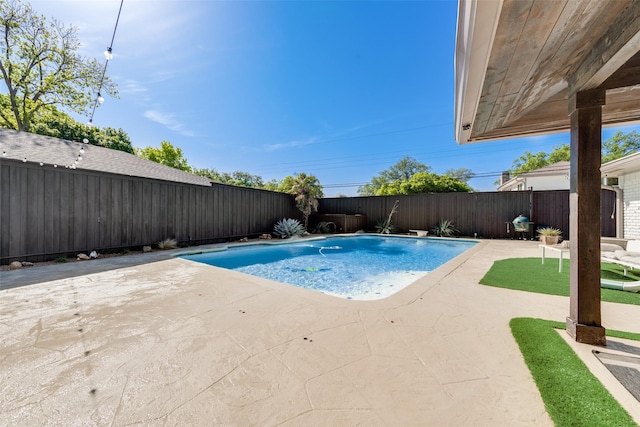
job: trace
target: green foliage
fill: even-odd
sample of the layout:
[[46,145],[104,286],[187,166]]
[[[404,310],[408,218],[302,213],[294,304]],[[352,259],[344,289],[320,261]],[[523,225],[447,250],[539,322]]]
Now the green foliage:
[[456,180],[461,182],[466,183],[475,176],[474,172],[470,169],[466,168],[462,168],[458,169],[450,169],[446,171],[444,175],[452,178]]
[[395,233],[396,229],[395,225],[391,222],[388,222],[387,219],[381,219],[376,222],[375,227],[376,232],[380,234],[391,234]]
[[308,218],[311,213],[318,210],[319,203],[318,199],[323,197],[323,191],[318,179],[314,176],[303,173],[297,173],[294,177],[288,176],[281,182],[280,186],[283,190],[288,189],[287,193],[294,196],[297,208],[304,214],[304,224],[305,230],[308,226]]
[[[551,153],[541,152],[534,154],[527,151],[521,156],[513,162],[512,167],[509,171],[512,176],[519,175],[537,169],[562,161],[570,161],[570,146],[566,144],[555,146]],[[626,134],[620,131],[618,131],[610,138],[602,143],[602,162],[604,163],[621,158],[630,154],[640,151],[640,134],[634,131]]]
[[521,156],[513,162],[512,168],[510,172],[512,176],[518,175],[553,164],[548,158],[552,157],[557,160],[554,162],[563,161],[569,161],[569,152],[563,147],[568,147],[568,145],[562,146],[563,145],[554,147],[554,151],[550,154],[543,152],[533,154],[527,151]]
[[452,237],[458,234],[459,231],[451,220],[442,219],[431,231],[432,234],[438,237]]
[[431,168],[410,157],[405,157],[397,163],[375,177],[367,184],[358,188],[358,194],[364,196],[402,195],[411,194],[457,192],[468,192],[473,190],[464,182],[474,175],[471,170],[464,168],[456,170],[449,170],[444,176],[431,172]]
[[67,258],[65,257],[57,257],[54,261],[57,263],[65,263],[67,262]]
[[603,142],[603,149],[602,162],[604,163],[621,158],[630,154],[640,151],[640,134],[634,131],[627,134],[625,134],[619,130],[609,139]]
[[402,182],[407,181],[415,174],[419,172],[430,172],[431,168],[424,164],[409,156],[406,156],[388,169],[381,171],[377,176],[373,177],[371,181],[358,189],[358,194],[362,196],[371,196],[378,195],[379,190],[385,185],[388,185],[395,182]]
[[286,191],[281,191],[280,187],[280,183],[277,179],[272,179],[270,180],[264,184],[263,188],[270,191],[277,192],[284,192]]
[[[67,27],[55,20],[48,22],[44,17],[34,12],[29,4],[24,4],[19,0],[8,0],[0,2],[0,24],[1,28],[0,71],[8,92],[9,109],[0,109],[0,126],[30,132],[35,115],[52,105],[70,110],[80,114],[85,114],[93,107],[103,73],[103,64],[94,59],[85,58],[77,53],[80,43],[77,37],[77,29],[72,26]],[[109,78],[105,76],[102,88],[102,93],[117,97],[117,90]]]
[[299,221],[295,219],[287,218],[289,219],[283,219],[277,222],[274,227],[273,234],[277,237],[284,239],[289,238],[296,236],[300,236],[304,235],[305,229],[303,225]]
[[510,328],[542,397],[546,409],[556,426],[636,426],[634,421],[557,332],[554,328],[564,328],[563,323],[527,318],[515,318],[510,321]]
[[[30,132],[41,135],[58,138],[70,141],[80,142],[87,138],[90,144],[127,152],[133,154],[134,150],[130,139],[127,133],[121,129],[116,129],[109,127],[88,126],[73,119],[67,114],[59,110],[53,106],[48,106],[39,110],[33,115],[30,126]],[[0,112],[3,112],[6,117],[11,117],[10,97],[4,94],[0,94]],[[14,129],[18,129],[14,119],[14,126],[5,126]]]
[[409,180],[403,181],[395,181],[383,184],[375,193],[376,196],[417,194],[432,193],[461,192],[469,192],[473,190],[465,183],[449,176],[428,172],[416,172]]
[[[513,258],[496,261],[479,283],[484,285],[510,289],[553,295],[570,296],[570,260],[564,259],[563,272],[558,272],[558,262],[554,259],[546,259],[545,264],[541,264],[541,258]],[[602,301],[626,304],[640,305],[640,293],[635,293],[603,288],[600,293]],[[640,274],[631,270],[624,276],[623,267],[609,263],[601,263],[601,277],[606,279],[624,281],[640,280]]]
[[202,169],[193,169],[194,174],[206,177],[212,180],[212,181],[224,184],[255,188],[264,188],[265,185],[261,177],[257,175],[252,175],[246,172],[236,171],[230,174],[226,172],[219,172],[213,168],[204,168]]
[[399,200],[396,200],[386,220],[380,220],[376,222],[375,228],[378,233],[383,234],[391,234],[395,232],[395,227],[392,222],[392,217],[398,211]]
[[161,141],[161,147],[157,148],[149,146],[141,149],[136,149],[136,154],[140,157],[171,167],[185,171],[191,171],[191,167],[188,165],[187,160],[184,156],[182,150],[178,147],[174,147],[169,141]]
[[541,227],[543,228],[538,228],[536,231],[538,235],[545,236],[560,236],[562,235],[562,231],[560,229],[552,227]]

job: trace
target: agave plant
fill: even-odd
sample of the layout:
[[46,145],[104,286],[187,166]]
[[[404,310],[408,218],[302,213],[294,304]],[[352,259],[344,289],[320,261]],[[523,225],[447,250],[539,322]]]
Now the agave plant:
[[289,238],[295,236],[302,236],[305,231],[304,227],[298,220],[289,218],[287,219],[283,219],[277,222],[274,227],[273,234],[277,237],[284,239]]
[[431,231],[435,236],[442,237],[451,237],[456,235],[459,231],[455,226],[452,221],[448,220],[441,220]]
[[158,242],[158,248],[162,250],[176,249],[178,246],[178,244],[176,240],[171,238],[169,238]]
[[382,220],[379,220],[375,225],[375,229],[377,233],[382,234],[392,234],[394,233],[396,229],[394,224],[390,222],[386,219]]
[[392,222],[393,215],[397,212],[398,208],[399,200],[396,200],[388,217],[386,220],[380,220],[376,223],[375,228],[378,233],[383,234],[391,234],[395,232],[395,226]]

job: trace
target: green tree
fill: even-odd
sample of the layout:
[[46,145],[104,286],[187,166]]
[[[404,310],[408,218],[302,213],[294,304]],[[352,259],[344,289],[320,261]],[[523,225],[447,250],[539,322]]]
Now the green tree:
[[[124,130],[107,127],[88,126],[75,120],[65,113],[52,106],[49,106],[38,111],[34,116],[32,120],[30,132],[41,135],[49,136],[70,141],[81,142],[86,138],[90,144],[123,151],[130,153],[134,153],[134,149],[131,141],[128,135]],[[8,95],[0,94],[0,110],[11,116],[9,99]]]
[[446,171],[444,175],[448,176],[462,182],[466,183],[473,178],[475,174],[471,169],[465,168],[461,168],[459,169],[450,169]]
[[[570,161],[570,145],[564,144],[555,147],[551,153],[541,152],[534,154],[527,151],[521,156],[513,162],[512,167],[509,171],[512,176],[519,175],[546,166],[562,161]],[[634,131],[626,134],[620,131],[618,131],[610,138],[602,143],[602,164],[631,154],[640,151],[640,134]]]
[[549,165],[548,154],[544,152],[539,152],[535,154],[527,151],[525,153],[513,162],[510,172],[512,176],[518,175],[524,173]]
[[271,179],[264,184],[263,188],[270,191],[278,192],[282,192],[279,186],[280,186],[280,182],[276,179]]
[[191,172],[191,167],[188,165],[187,160],[184,156],[182,150],[178,147],[174,147],[169,141],[161,141],[160,148],[153,147],[149,146],[141,149],[136,149],[136,154],[140,157],[171,167],[185,171]]
[[430,172],[416,172],[409,180],[403,181],[397,180],[391,183],[384,184],[375,194],[379,196],[392,195],[422,194],[427,193],[464,192],[469,192],[473,190],[464,182],[447,175],[441,175]]
[[603,142],[603,149],[602,162],[604,163],[621,158],[630,154],[640,151],[640,134],[634,131],[626,134],[620,131],[618,131],[609,139]]
[[201,169],[192,169],[194,174],[206,177],[215,182],[232,185],[256,188],[264,188],[262,177],[245,172],[239,171],[235,171],[231,174],[224,172],[219,172],[213,168],[205,168]]
[[319,203],[318,199],[324,196],[322,188],[319,181],[315,176],[303,173],[299,173],[292,177],[288,176],[280,183],[283,189],[288,188],[287,193],[292,194],[295,198],[296,206],[304,214],[304,224],[306,230],[308,227],[308,219],[310,214],[318,210]]
[[87,113],[93,105],[102,81],[102,92],[117,96],[115,85],[106,77],[102,80],[104,67],[95,59],[84,58],[77,53],[80,43],[77,37],[77,29],[72,26],[67,27],[55,20],[47,22],[44,16],[36,14],[28,4],[22,4],[20,0],[0,0],[0,24],[2,32],[0,46],[0,71],[8,93],[9,101],[9,113],[4,109],[0,109],[0,125],[22,131],[30,131],[35,115],[50,106],[55,106],[70,110],[80,114]]
[[358,194],[362,196],[369,196],[376,195],[379,189],[396,181],[408,181],[416,172],[430,172],[431,168],[424,164],[409,156],[406,156],[389,168],[380,172],[377,176],[373,177],[371,181],[358,189]]

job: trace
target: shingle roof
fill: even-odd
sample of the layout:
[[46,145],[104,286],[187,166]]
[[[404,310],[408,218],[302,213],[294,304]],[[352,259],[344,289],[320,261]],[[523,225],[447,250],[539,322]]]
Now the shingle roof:
[[115,174],[148,178],[206,186],[212,185],[209,179],[150,161],[122,151],[50,137],[7,129],[0,129],[0,151],[5,159],[23,160],[26,158],[27,162],[41,163],[52,168],[55,164],[59,167],[72,166],[77,159],[81,149],[85,150],[82,157],[74,167],[79,170],[87,170],[111,173]]

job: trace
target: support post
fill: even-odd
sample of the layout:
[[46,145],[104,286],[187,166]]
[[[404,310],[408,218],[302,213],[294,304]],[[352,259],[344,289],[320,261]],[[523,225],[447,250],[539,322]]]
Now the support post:
[[571,127],[570,194],[570,313],[566,324],[569,335],[578,342],[602,346],[606,345],[605,330],[601,324],[600,244],[601,224],[600,218],[601,190],[600,180],[602,117],[602,107],[605,103],[605,89],[576,92],[569,101],[569,107]]

